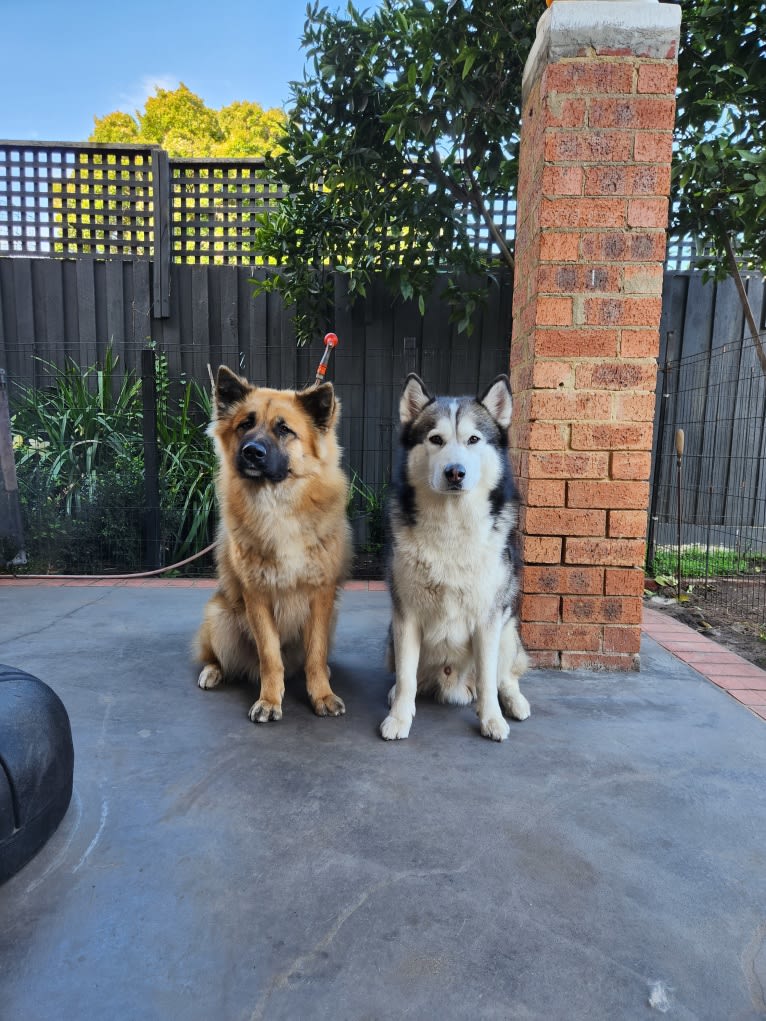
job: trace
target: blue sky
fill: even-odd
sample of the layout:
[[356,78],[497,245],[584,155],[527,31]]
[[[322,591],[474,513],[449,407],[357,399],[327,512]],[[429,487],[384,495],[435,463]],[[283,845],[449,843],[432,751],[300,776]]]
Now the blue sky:
[[0,138],[20,140],[84,141],[93,129],[93,119],[118,109],[133,113],[158,84],[173,89],[181,80],[210,106],[216,109],[235,100],[251,100],[268,107],[285,105],[289,97],[288,81],[301,77],[304,60],[299,42],[305,18],[306,0],[205,0],[131,0],[124,4],[108,0],[0,0],[0,20],[4,29],[0,67]]

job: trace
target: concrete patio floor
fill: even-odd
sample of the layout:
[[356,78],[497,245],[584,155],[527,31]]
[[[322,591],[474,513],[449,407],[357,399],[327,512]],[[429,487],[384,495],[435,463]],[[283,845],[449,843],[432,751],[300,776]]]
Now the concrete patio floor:
[[333,661],[333,684],[348,706],[344,719],[314,718],[300,683],[288,684],[283,721],[256,727],[246,717],[252,693],[242,688],[200,692],[188,649],[208,592],[184,588],[0,586],[0,661],[37,675],[61,695],[71,717],[76,757],[74,798],[61,827],[36,858],[0,889],[0,1018],[225,1021],[232,1019],[633,1019],[664,1013],[667,1017],[741,1021],[766,1015],[766,731],[762,721],[649,638],[644,638],[641,675],[531,673],[524,686],[534,712],[501,746],[480,738],[474,711],[422,702],[409,741],[386,744],[377,735],[391,681],[381,664],[389,601],[386,592],[346,592]]

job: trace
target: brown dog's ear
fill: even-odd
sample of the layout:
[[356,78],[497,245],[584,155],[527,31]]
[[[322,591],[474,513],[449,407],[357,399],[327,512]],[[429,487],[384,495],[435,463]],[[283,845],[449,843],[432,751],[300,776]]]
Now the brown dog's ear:
[[246,380],[238,376],[225,366],[221,365],[218,370],[216,379],[214,395],[217,413],[220,415],[226,413],[231,406],[240,401],[253,389]]
[[325,432],[332,423],[336,408],[336,403],[333,385],[327,382],[296,393],[296,398],[306,413],[312,420],[318,429]]

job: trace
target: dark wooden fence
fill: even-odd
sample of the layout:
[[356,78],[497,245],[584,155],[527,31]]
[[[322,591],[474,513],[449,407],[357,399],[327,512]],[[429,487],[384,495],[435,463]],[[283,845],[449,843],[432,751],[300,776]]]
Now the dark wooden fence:
[[[675,436],[678,429],[684,430],[684,453],[681,474],[683,542],[743,549],[766,549],[766,378],[744,318],[741,304],[732,279],[705,282],[699,273],[666,274],[664,290],[660,366],[658,381],[650,521],[650,558],[654,547],[676,542],[678,482]],[[762,327],[766,310],[766,284],[759,274],[747,274],[745,283],[757,323]]]
[[[8,370],[12,408],[14,386],[43,386],[50,381],[50,365],[61,366],[68,356],[84,368],[101,360],[110,344],[124,369],[140,374],[141,350],[151,344],[167,356],[171,382],[194,379],[208,386],[208,365],[227,364],[262,386],[297,387],[311,381],[323,349],[321,338],[307,347],[296,347],[291,316],[277,295],[253,296],[250,278],[271,271],[237,266],[170,264],[168,317],[153,316],[154,295],[152,261],[48,258],[0,258],[0,365]],[[458,334],[438,285],[421,316],[414,302],[393,301],[380,282],[350,309],[346,297],[344,276],[336,276],[335,332],[341,337],[330,370],[343,406],[341,433],[349,467],[369,485],[378,489],[389,479],[401,381],[409,371],[418,371],[437,391],[476,392],[508,367],[512,292],[508,275],[488,287],[487,305],[475,315],[473,335]]]

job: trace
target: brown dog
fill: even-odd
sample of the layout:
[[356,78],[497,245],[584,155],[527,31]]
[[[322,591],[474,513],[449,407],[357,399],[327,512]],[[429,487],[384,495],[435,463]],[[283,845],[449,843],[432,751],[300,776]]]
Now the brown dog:
[[337,596],[351,561],[351,536],[346,514],[348,480],[339,465],[340,454],[336,434],[339,406],[329,382],[298,392],[255,387],[222,365],[218,371],[214,395],[214,417],[209,430],[215,441],[219,464],[216,485],[221,517],[216,550],[219,586],[207,605],[197,640],[198,659],[204,664],[197,683],[203,688],[213,688],[224,678],[243,676],[260,683],[260,695],[249,711],[250,720],[261,723],[281,718],[285,676],[304,666],[309,698],[317,715],[343,715],[345,703],[331,690],[327,657],[335,622]]

